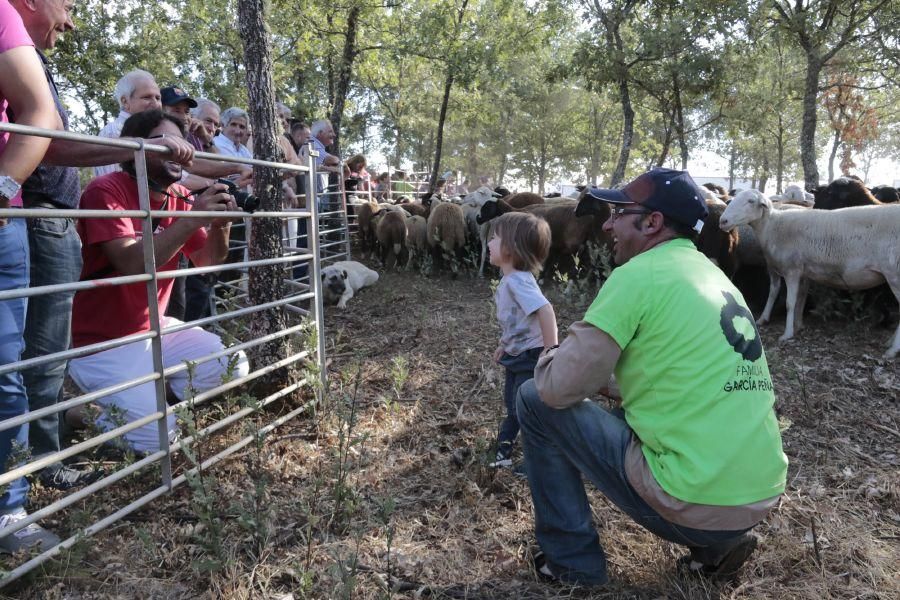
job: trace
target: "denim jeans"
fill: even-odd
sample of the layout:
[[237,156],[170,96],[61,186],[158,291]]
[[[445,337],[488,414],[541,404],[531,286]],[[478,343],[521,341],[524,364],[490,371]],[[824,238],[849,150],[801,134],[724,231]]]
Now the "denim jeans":
[[[79,280],[82,267],[81,244],[74,220],[66,218],[29,218],[28,229],[32,287],[70,283]],[[71,316],[74,291],[30,297],[25,330],[25,359],[39,357],[67,350],[71,340]],[[25,370],[22,374],[28,397],[29,408],[33,411],[55,405],[59,399],[66,368],[66,361],[54,361]],[[60,451],[60,425],[61,415],[57,413],[32,421],[29,435],[34,459]]]
[[185,278],[185,310],[184,321],[186,322],[208,317],[211,315],[211,309],[212,279],[213,275],[209,274],[204,274],[200,275],[192,275]]
[[501,357],[500,362],[505,368],[504,402],[507,413],[500,425],[498,436],[498,444],[506,442],[513,443],[519,432],[519,425],[516,408],[516,398],[519,387],[524,383],[534,377],[534,370],[539,356],[544,348],[540,347],[525,351],[516,356],[511,356],[505,353]]
[[589,585],[606,583],[608,579],[605,555],[600,545],[598,535],[591,521],[591,511],[582,477],[589,480],[617,506],[642,527],[665,540],[692,548],[713,556],[722,555],[745,531],[708,531],[684,527],[666,521],[639,496],[628,483],[624,468],[625,453],[633,434],[625,421],[588,400],[562,410],[548,407],[541,400],[532,380],[521,386],[518,398],[518,413],[522,431],[525,466],[533,499],[536,538],[553,573],[564,581]]
[[[25,219],[10,219],[8,223],[0,228],[0,290],[25,289],[29,282],[29,258]],[[23,336],[27,309],[27,298],[18,298],[0,301],[0,364],[8,364],[20,360],[24,346]],[[28,413],[28,403],[20,371],[0,375],[0,421]],[[19,448],[24,449],[28,448],[28,424],[0,431],[0,470],[6,472],[14,443]],[[5,513],[22,506],[25,502],[28,490],[28,482],[22,477],[11,482],[0,496],[0,513]]]

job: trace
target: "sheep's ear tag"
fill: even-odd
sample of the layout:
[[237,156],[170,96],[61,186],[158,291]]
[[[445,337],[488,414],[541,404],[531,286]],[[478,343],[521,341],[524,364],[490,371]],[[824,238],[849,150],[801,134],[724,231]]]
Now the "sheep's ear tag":
[[342,275],[343,279],[347,279],[348,275],[348,273],[346,270],[342,270]]
[[704,222],[701,218],[701,220],[697,220],[697,221],[694,227],[694,230],[699,234],[702,230],[704,226]]

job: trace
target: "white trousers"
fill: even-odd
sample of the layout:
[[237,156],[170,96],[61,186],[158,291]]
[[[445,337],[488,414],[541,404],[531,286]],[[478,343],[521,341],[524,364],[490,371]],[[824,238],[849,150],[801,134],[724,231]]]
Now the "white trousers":
[[[146,375],[153,372],[151,340],[142,340],[127,345],[71,360],[69,364],[69,373],[81,390],[87,393]],[[157,406],[155,381],[102,397],[96,401],[104,409],[97,423],[102,430],[109,430],[156,412]],[[224,349],[220,337],[199,327],[163,335],[162,340],[162,354],[164,369],[191,360],[195,360]],[[196,392],[203,392],[218,386],[227,373],[228,356],[197,364],[190,383]],[[158,422],[151,422],[125,434],[125,439],[137,452],[153,452],[159,450]],[[181,401],[186,397],[189,383],[187,370],[182,370],[167,378],[167,384],[177,398]],[[240,351],[231,378],[242,377],[250,371],[245,353]],[[165,418],[169,441],[175,440],[176,428],[175,415],[170,414]],[[181,324],[179,320],[169,317],[163,317],[163,327]]]

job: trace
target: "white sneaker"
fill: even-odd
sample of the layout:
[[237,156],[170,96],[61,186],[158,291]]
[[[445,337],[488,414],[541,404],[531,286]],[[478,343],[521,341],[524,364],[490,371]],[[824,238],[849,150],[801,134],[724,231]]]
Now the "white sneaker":
[[[32,523],[0,539],[0,553],[12,554],[24,549],[30,549],[40,545],[43,550],[56,545],[60,542],[60,538],[51,532],[34,523]],[[23,508],[18,508],[12,512],[0,515],[0,529],[22,520],[29,515]]]

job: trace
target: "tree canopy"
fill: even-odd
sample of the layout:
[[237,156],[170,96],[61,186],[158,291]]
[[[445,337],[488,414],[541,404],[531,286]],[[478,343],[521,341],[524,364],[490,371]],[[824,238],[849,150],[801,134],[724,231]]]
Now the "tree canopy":
[[[832,168],[865,176],[876,158],[900,159],[900,3],[883,0],[646,0],[343,0],[333,3],[271,1],[267,6],[275,93],[301,119],[330,118],[339,125],[340,153],[379,153],[391,164],[433,173],[454,170],[473,181],[485,175],[496,183],[517,182],[542,190],[554,179],[610,185],[655,165],[682,167],[699,152],[712,151],[728,159],[731,174],[780,189],[789,180],[819,181],[818,162],[829,157]],[[66,35],[51,59],[71,104],[77,103],[75,128],[94,133],[119,110],[112,92],[117,78],[134,67],[149,70],[161,85],[178,83],[195,96],[250,109],[236,0],[175,0],[165,3],[112,5],[95,0],[82,0],[76,18],[77,30]]]

